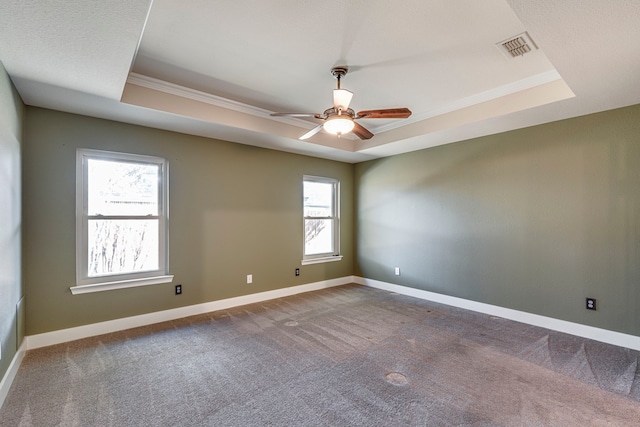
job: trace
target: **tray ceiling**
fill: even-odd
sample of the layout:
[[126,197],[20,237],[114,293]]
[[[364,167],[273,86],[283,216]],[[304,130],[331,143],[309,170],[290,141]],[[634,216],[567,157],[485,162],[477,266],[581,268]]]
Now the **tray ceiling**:
[[[401,4],[385,1],[243,1],[107,0],[99,3],[76,1],[8,1],[0,5],[0,59],[27,104],[349,162],[357,162],[580,115],[640,103],[640,45],[620,41],[640,38],[640,2],[523,0],[407,1]],[[407,120],[363,119],[359,122],[377,135],[366,141],[347,136],[340,138],[322,132],[303,142],[296,138],[320,123],[315,120],[270,117],[272,111],[320,112],[330,107],[336,82],[329,72],[334,65],[347,65],[350,69],[341,86],[355,92],[351,105],[355,110],[408,107],[414,114]],[[509,59],[500,48],[502,42],[523,34],[531,41],[531,52]]]

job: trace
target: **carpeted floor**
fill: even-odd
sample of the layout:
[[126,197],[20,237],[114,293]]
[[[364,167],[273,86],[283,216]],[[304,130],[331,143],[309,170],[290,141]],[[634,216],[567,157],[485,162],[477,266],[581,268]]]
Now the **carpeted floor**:
[[640,376],[638,352],[554,332],[506,320],[355,285],[348,285],[39,349],[27,353],[0,414],[1,426],[446,426],[640,426]]

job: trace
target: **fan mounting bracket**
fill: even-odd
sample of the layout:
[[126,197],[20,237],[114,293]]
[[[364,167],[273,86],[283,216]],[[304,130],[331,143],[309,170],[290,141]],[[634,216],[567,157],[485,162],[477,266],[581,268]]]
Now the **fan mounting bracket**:
[[338,79],[342,78],[346,75],[348,71],[348,67],[346,66],[336,66],[331,69],[331,74]]

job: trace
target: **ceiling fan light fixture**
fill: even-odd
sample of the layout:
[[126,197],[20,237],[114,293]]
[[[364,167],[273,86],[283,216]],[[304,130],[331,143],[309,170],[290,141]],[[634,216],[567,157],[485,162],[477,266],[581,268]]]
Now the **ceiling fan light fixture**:
[[331,73],[337,80],[337,87],[333,92],[334,106],[325,110],[322,114],[308,113],[271,113],[271,116],[282,117],[308,117],[323,120],[323,123],[317,126],[300,137],[299,140],[306,140],[324,129],[327,133],[335,135],[339,137],[350,132],[362,140],[368,140],[375,135],[354,120],[365,118],[379,118],[398,119],[407,118],[411,115],[411,111],[407,108],[399,108],[368,110],[363,110],[357,113],[349,107],[353,94],[351,91],[341,89],[340,82],[341,78],[347,74],[348,66],[336,66],[331,69]]
[[334,107],[336,110],[340,110],[344,111],[348,109],[350,103],[353,96],[353,93],[345,89],[334,89],[333,92]]
[[326,119],[323,125],[324,130],[331,134],[340,136],[349,132],[354,128],[355,124],[351,117],[343,115],[334,115]]

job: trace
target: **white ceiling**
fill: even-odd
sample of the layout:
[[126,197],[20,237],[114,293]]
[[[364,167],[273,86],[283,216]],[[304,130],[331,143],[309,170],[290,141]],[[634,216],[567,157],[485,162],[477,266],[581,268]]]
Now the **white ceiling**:
[[[79,0],[4,0],[0,5],[0,58],[26,104],[349,162],[356,162],[634,104],[640,104],[640,0],[406,0],[398,3],[385,0],[269,0],[189,0],[104,0],[96,3]],[[359,122],[377,135],[368,141],[319,133],[305,142],[296,139],[319,121],[270,117],[274,111],[320,113],[332,105],[331,90],[337,85],[329,70],[335,65],[347,65],[350,69],[341,86],[355,93],[351,106],[356,110],[407,107],[414,112],[407,120],[363,119]],[[495,45],[527,31],[539,49],[510,60]]]

